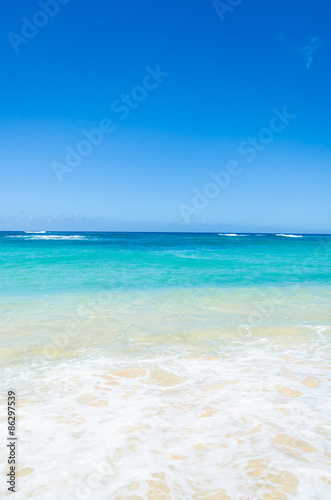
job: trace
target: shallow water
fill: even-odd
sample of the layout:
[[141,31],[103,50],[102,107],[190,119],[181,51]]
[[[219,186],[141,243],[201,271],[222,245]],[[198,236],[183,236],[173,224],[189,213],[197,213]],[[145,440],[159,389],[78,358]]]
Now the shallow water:
[[[327,499],[331,497],[330,354],[330,307],[331,245],[329,237],[244,236],[53,233],[1,233],[0,240],[2,274],[0,296],[1,358],[1,392],[4,406],[7,390],[16,390],[18,397],[18,455],[20,469],[16,499],[28,498],[69,500],[90,498],[123,500],[154,499],[240,500],[263,499]],[[7,474],[6,451],[1,448],[0,461],[3,474]],[[6,439],[5,419],[1,419],[2,440]]]

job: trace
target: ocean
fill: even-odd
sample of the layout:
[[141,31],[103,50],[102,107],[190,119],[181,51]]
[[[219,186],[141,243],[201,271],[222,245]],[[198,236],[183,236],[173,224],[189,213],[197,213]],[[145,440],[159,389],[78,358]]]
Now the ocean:
[[[331,237],[327,235],[243,234],[36,232],[1,232],[0,239],[1,406],[6,409],[7,391],[14,391],[17,399],[17,445],[18,471],[16,499],[65,500],[96,498],[100,500],[246,500],[331,499],[331,366],[330,362],[331,330]],[[3,445],[0,449],[0,462],[4,478],[8,472],[7,449]],[[6,419],[1,416],[1,440],[6,443]]]

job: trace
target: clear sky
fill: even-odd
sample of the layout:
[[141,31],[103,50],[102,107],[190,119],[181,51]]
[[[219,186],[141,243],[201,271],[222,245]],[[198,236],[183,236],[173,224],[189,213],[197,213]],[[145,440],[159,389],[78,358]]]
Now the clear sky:
[[1,203],[0,230],[137,230],[274,231],[331,233],[330,66],[330,0],[276,0],[227,0],[215,2],[203,0],[131,1],[85,0],[14,0],[3,5],[0,21],[2,75],[0,81],[1,111],[0,122],[1,146]]

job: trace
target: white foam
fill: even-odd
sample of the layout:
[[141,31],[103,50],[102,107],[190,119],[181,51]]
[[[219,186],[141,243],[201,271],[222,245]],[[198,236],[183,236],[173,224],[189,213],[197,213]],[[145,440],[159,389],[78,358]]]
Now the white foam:
[[33,233],[33,234],[18,235],[14,235],[6,236],[6,238],[15,238],[27,240],[81,240],[88,239],[84,236],[80,235],[53,235],[49,234],[45,235],[41,235]]
[[[15,303],[11,320],[1,326],[2,334],[0,374],[0,394],[16,389],[18,397],[18,456],[22,473],[15,499],[58,500],[117,500],[162,498],[200,500],[208,498],[255,499],[287,496],[285,481],[290,482],[288,499],[331,498],[329,458],[331,451],[329,371],[330,359],[329,288],[319,292],[301,290],[300,308],[291,289],[273,309],[265,309],[267,315],[255,327],[249,319],[257,303],[268,304],[271,290],[263,291],[258,287],[249,291],[216,288],[198,292],[194,289],[152,291],[144,296],[135,290],[106,295],[52,296],[43,301]],[[0,447],[0,461],[5,475],[6,456],[4,447]],[[6,434],[5,421],[1,421],[0,433]],[[238,320],[244,327],[237,332]],[[10,311],[6,303],[2,312]]]
[[[14,497],[23,500],[31,496],[39,500],[111,499],[146,498],[200,499],[209,497],[239,499],[284,495],[285,490],[299,500],[310,498],[330,498],[330,482],[329,458],[330,449],[328,369],[326,355],[301,349],[279,351],[260,345],[210,359],[165,356],[155,359],[88,359],[78,362],[68,360],[58,364],[46,364],[33,369],[33,363],[18,371],[17,367],[4,371],[0,381],[4,393],[15,381],[20,419],[18,430],[20,467],[30,472],[19,480],[19,490]],[[319,381],[315,387],[303,384],[307,379]]]
[[28,239],[33,239],[52,240],[83,240],[87,238],[85,236],[77,235],[53,235],[37,236],[38,235],[31,237]]
[[221,233],[218,235],[223,236],[238,237],[241,236],[249,236],[245,234],[240,234],[232,233],[234,234],[228,233]]
[[300,238],[303,236],[301,235],[285,234],[278,234],[275,236],[286,237]]

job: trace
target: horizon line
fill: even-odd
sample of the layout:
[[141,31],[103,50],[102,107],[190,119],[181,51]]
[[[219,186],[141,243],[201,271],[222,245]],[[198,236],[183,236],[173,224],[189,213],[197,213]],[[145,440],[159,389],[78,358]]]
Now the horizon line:
[[229,233],[214,231],[140,231],[138,230],[134,231],[130,230],[126,231],[114,230],[105,231],[95,230],[0,230],[0,233],[19,233],[21,232],[29,234],[30,233],[63,233],[114,233],[119,234],[126,233],[130,233],[134,234],[138,233],[145,234],[206,234],[229,235],[229,234],[236,235],[257,235],[261,234],[266,235],[277,235],[281,234],[290,235],[315,236],[331,236],[331,233],[311,233],[285,232],[265,232],[261,231],[257,232],[235,232]]

